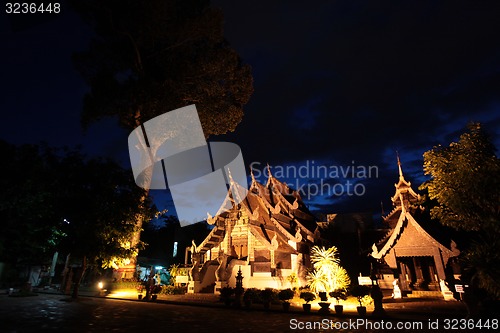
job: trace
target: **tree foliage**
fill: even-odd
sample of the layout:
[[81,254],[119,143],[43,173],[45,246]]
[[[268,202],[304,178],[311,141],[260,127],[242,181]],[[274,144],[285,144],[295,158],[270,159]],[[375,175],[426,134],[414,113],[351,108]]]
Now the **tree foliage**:
[[62,253],[71,253],[73,258],[81,260],[85,256],[89,265],[107,266],[114,260],[129,257],[139,249],[126,245],[132,233],[136,231],[135,219],[138,214],[148,219],[152,216],[153,210],[149,201],[143,199],[144,191],[136,186],[130,173],[111,161],[99,159],[87,159],[77,151],[60,151],[46,147],[41,147],[28,145],[19,147],[0,142],[0,151],[5,159],[0,171],[5,177],[1,177],[0,214],[2,221],[2,233],[0,233],[0,260],[14,264],[41,264],[57,250]]
[[468,131],[461,135],[458,142],[452,142],[448,147],[438,146],[424,153],[424,173],[432,177],[419,188],[428,191],[429,198],[437,203],[431,210],[431,216],[445,225],[461,231],[471,232],[472,241],[463,252],[463,266],[465,275],[469,275],[472,283],[477,287],[483,288],[500,298],[500,255],[500,244],[498,240],[500,235],[500,161],[495,154],[495,148],[478,123],[471,123],[468,127]]
[[186,105],[196,104],[205,135],[220,134],[233,131],[243,117],[243,108],[253,92],[251,70],[248,65],[244,65],[235,50],[231,48],[223,36],[223,17],[220,11],[211,7],[208,0],[153,0],[149,1],[131,0],[73,0],[74,8],[95,28],[96,35],[87,51],[76,54],[73,58],[77,68],[90,86],[90,91],[85,97],[82,121],[85,125],[106,116],[118,116],[122,125],[127,129],[131,129],[156,116]]
[[439,205],[431,209],[431,216],[440,220],[443,224],[459,230],[493,232],[498,233],[500,229],[499,219],[500,215],[500,163],[495,154],[495,148],[481,128],[480,124],[469,124],[469,131],[461,136],[459,142],[453,142],[447,147],[438,146],[424,154],[424,173],[433,177],[429,181],[424,183],[420,188],[428,190],[429,199],[436,199]]
[[138,215],[143,216],[148,220],[153,216],[150,200],[144,200],[145,191],[136,186],[129,171],[120,167],[113,161],[101,159],[94,159],[86,160],[78,152],[70,152],[61,159],[58,166],[58,172],[59,192],[61,197],[58,211],[61,221],[65,219],[70,223],[64,224],[64,230],[67,235],[59,246],[74,257],[81,258],[85,255],[89,264],[105,267],[116,267],[117,263],[136,255],[143,243],[131,244],[132,235],[139,231],[135,221]]
[[0,152],[2,156],[0,184],[0,218],[2,222],[2,231],[0,235],[0,261],[7,262],[13,265],[20,264],[30,264],[39,263],[49,253],[54,249],[63,234],[59,229],[57,223],[57,215],[54,208],[57,204],[57,193],[53,191],[52,183],[53,173],[49,166],[52,153],[47,147],[28,145],[17,147],[0,141]]

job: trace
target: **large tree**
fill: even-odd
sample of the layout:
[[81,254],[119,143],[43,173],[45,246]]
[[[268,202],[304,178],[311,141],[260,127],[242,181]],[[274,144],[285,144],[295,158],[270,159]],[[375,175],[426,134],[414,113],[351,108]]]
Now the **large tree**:
[[[0,141],[0,152],[5,160],[0,166],[0,173],[5,176],[0,178],[0,217],[2,221],[2,231],[0,235],[0,260],[18,268],[22,266],[47,263],[55,251],[71,255],[72,261],[81,263],[79,273],[83,274],[87,267],[108,267],[137,253],[142,243],[129,244],[131,236],[137,232],[136,221],[139,215],[144,221],[152,217],[153,211],[149,201],[144,199],[144,190],[136,186],[130,172],[122,168],[112,161],[100,159],[87,159],[77,151],[55,149],[31,145],[15,146]],[[76,284],[75,295],[77,295],[78,283]]]
[[56,214],[54,207],[57,203],[57,192],[53,191],[53,173],[48,164],[53,151],[47,147],[41,147],[32,145],[16,146],[0,141],[0,153],[2,157],[0,168],[0,217],[2,224],[2,229],[0,233],[0,261],[7,263],[12,267],[23,265],[40,264],[54,249],[61,234],[58,229]]
[[447,226],[469,233],[472,241],[465,247],[463,252],[464,276],[468,276],[472,285],[483,289],[500,299],[500,161],[495,154],[496,149],[478,123],[473,123],[468,126],[468,131],[461,135],[458,142],[452,142],[448,147],[438,146],[424,153],[424,172],[432,178],[421,186],[421,190],[427,190],[429,198],[437,203],[431,210],[431,216]]
[[[205,137],[234,131],[243,116],[243,106],[248,102],[253,91],[253,81],[250,67],[242,62],[236,51],[230,47],[223,35],[223,17],[221,11],[212,8],[208,0],[74,0],[74,7],[93,27],[96,33],[87,51],[74,55],[75,65],[90,87],[90,92],[85,96],[82,116],[83,126],[107,116],[116,116],[123,127],[130,131],[146,121],[164,113],[184,106],[196,104]],[[143,222],[139,218],[136,223],[140,229]],[[150,180],[152,168],[144,178]],[[138,239],[138,233],[134,238],[134,244]]]
[[81,263],[81,268],[76,271],[75,285],[72,296],[77,297],[79,283],[87,267],[104,268],[113,267],[135,256],[143,244],[139,242],[131,242],[132,236],[140,231],[136,223],[137,218],[148,221],[153,216],[154,212],[149,201],[144,199],[144,190],[136,186],[131,173],[110,160],[96,159],[85,159],[77,152],[69,152],[61,159],[58,165],[58,180],[59,203],[57,209],[60,221],[67,221],[63,225],[62,230],[66,235],[60,243],[59,249]]
[[243,107],[248,101],[253,91],[251,71],[249,65],[244,65],[235,50],[230,47],[223,35],[223,18],[221,12],[211,7],[208,0],[152,0],[148,1],[132,0],[74,0],[75,7],[94,28],[96,33],[87,51],[76,54],[74,58],[77,68],[90,86],[90,91],[85,97],[82,119],[85,125],[106,116],[117,116],[124,127],[130,130],[153,117],[186,105],[196,104],[205,135],[220,134],[235,130],[243,115]]

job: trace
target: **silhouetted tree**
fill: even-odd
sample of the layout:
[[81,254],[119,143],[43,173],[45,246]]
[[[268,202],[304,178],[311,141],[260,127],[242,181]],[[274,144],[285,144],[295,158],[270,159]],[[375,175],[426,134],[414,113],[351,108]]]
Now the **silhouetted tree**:
[[419,188],[428,191],[428,197],[438,203],[431,210],[431,216],[447,226],[460,230],[471,232],[472,243],[463,252],[464,276],[469,276],[471,285],[484,289],[496,297],[500,299],[500,161],[495,154],[495,148],[478,123],[473,123],[468,126],[468,131],[460,136],[460,141],[451,143],[448,147],[438,146],[424,153],[424,173],[432,177]]
[[2,157],[0,168],[0,217],[2,224],[0,235],[0,261],[5,262],[12,266],[23,264],[29,265],[41,263],[49,253],[53,251],[61,236],[57,219],[57,214],[54,208],[58,201],[57,194],[53,187],[53,173],[49,164],[54,152],[47,147],[42,147],[31,145],[16,146],[0,141],[0,153]]
[[149,1],[131,0],[86,0],[73,2],[76,9],[95,29],[96,35],[87,51],[76,54],[73,61],[90,87],[90,91],[85,97],[82,120],[85,125],[106,116],[117,116],[124,127],[130,130],[153,117],[186,105],[196,104],[204,131],[206,136],[234,131],[243,116],[243,107],[248,101],[253,91],[250,66],[243,64],[235,50],[230,47],[223,36],[223,18],[221,12],[211,7],[208,0],[153,0]]
[[142,247],[143,243],[131,241],[133,235],[140,231],[136,223],[137,218],[147,221],[153,217],[154,211],[149,200],[144,200],[144,190],[136,186],[131,173],[110,160],[98,159],[85,159],[77,152],[69,152],[62,158],[58,166],[59,195],[60,195],[58,211],[62,218],[69,222],[63,226],[65,235],[59,246],[62,252],[70,253],[73,258],[81,262],[81,267],[76,274],[73,298],[78,295],[79,282],[88,267],[116,268],[125,261],[135,256]]
[[[77,278],[77,283],[87,267],[110,267],[136,254],[143,243],[130,244],[131,236],[138,231],[135,221],[139,215],[145,220],[149,220],[154,214],[150,201],[144,199],[144,190],[136,186],[131,173],[110,160],[96,159],[87,159],[77,151],[64,150],[60,151],[46,147],[27,145],[16,147],[0,141],[0,152],[5,160],[0,166],[0,171],[5,177],[0,177],[0,217],[2,221],[2,231],[0,235],[0,261],[6,262],[13,266],[41,264],[51,257],[54,251],[70,254],[73,259],[82,263]],[[75,297],[79,291],[76,282]]]
[[[85,96],[82,117],[83,126],[107,116],[115,116],[124,128],[132,130],[146,121],[164,113],[187,105],[196,104],[205,137],[234,131],[243,116],[243,108],[253,92],[253,81],[250,67],[243,64],[235,50],[230,47],[223,35],[223,19],[221,11],[212,8],[207,0],[74,0],[72,5],[94,29],[96,33],[87,51],[76,54],[73,59],[76,67],[90,87],[90,92]],[[137,219],[137,227],[141,228],[143,221]]]

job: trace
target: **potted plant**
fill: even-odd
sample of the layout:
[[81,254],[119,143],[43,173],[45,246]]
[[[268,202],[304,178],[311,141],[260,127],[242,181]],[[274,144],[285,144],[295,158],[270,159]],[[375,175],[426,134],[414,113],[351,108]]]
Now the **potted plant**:
[[141,283],[136,286],[136,287],[138,295],[138,299],[141,300],[142,300],[144,291],[144,285]]
[[304,291],[300,293],[300,298],[304,300],[307,303],[303,304],[303,308],[304,312],[309,313],[311,309],[311,304],[308,303],[316,299],[316,295],[313,293],[309,291]]
[[222,287],[220,291],[220,297],[221,301],[223,301],[226,306],[230,306],[231,302],[231,297],[234,293],[234,289],[230,287]]
[[340,304],[340,300],[346,300],[347,298],[347,293],[345,289],[334,289],[336,290],[332,291],[329,293],[330,297],[335,298],[337,303],[334,307],[337,315],[342,315],[343,313],[343,305]]
[[271,301],[275,298],[275,293],[273,289],[271,288],[266,288],[266,289],[260,291],[260,297],[263,303],[265,309],[269,309]]
[[326,291],[322,291],[324,292],[318,292],[318,296],[320,297],[321,302],[318,303],[320,307],[320,309],[318,312],[322,314],[327,314],[330,312],[329,309],[330,304],[328,301],[328,296]]
[[246,308],[250,308],[252,303],[258,299],[258,290],[254,288],[249,288],[247,289],[246,289],[243,295],[243,299],[244,305]]
[[323,302],[327,302],[328,300],[327,292],[325,291],[323,292],[318,292],[318,295],[322,303]]
[[162,290],[161,285],[154,285],[152,286],[151,287],[151,298],[154,302],[157,298],[157,296],[161,291]]
[[294,295],[294,293],[289,287],[288,289],[284,289],[279,291],[278,296],[279,300],[283,301],[282,302],[283,310],[287,313],[290,307],[290,299],[293,299]]
[[368,295],[369,295],[370,291],[370,287],[365,285],[356,285],[358,286],[354,286],[351,290],[351,295],[352,295],[358,299],[359,305],[357,308],[358,313],[361,317],[366,315],[366,308],[363,304],[363,298]]

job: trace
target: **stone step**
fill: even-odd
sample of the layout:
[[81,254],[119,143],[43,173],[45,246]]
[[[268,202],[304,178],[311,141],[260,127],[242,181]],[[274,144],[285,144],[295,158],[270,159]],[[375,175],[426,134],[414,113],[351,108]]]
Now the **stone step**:
[[408,293],[407,297],[412,298],[426,298],[443,299],[443,294],[439,291],[427,291],[415,290],[410,293]]

